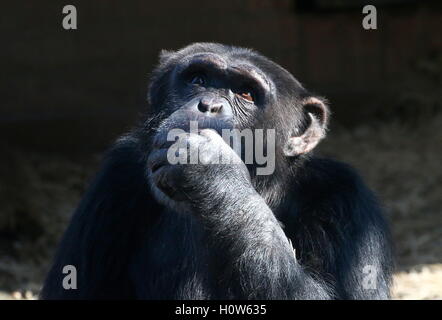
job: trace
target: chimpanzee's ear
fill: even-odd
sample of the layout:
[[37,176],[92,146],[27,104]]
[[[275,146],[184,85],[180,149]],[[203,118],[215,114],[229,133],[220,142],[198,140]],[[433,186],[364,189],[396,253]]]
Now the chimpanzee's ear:
[[169,59],[175,52],[171,50],[164,50],[164,49],[160,51],[159,56],[159,60],[160,64],[162,64],[166,63]]
[[314,97],[309,97],[302,100],[301,103],[304,113],[307,119],[308,125],[306,129],[302,134],[295,136],[290,136],[285,145],[283,150],[285,155],[290,157],[308,153],[324,138],[326,133],[329,115],[329,111],[325,102],[318,98]]

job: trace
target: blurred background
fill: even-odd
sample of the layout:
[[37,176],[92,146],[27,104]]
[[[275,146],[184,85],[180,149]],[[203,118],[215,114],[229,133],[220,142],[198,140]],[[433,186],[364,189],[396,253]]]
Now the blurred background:
[[[59,239],[86,186],[95,173],[104,150],[121,134],[128,130],[147,108],[145,100],[149,73],[156,63],[159,49],[177,49],[195,41],[213,41],[254,48],[288,69],[309,89],[329,99],[333,114],[330,133],[317,152],[351,163],[357,168],[383,201],[393,230],[397,263],[393,293],[394,299],[442,299],[442,108],[441,101],[442,51],[441,1],[379,0],[367,2],[354,0],[298,0],[140,1],[45,1],[10,1],[2,4],[0,26],[1,41],[0,58],[0,299],[33,299],[37,295]],[[62,29],[62,7],[69,4],[77,6],[78,30]],[[377,30],[364,30],[362,8],[366,3],[377,7]]]

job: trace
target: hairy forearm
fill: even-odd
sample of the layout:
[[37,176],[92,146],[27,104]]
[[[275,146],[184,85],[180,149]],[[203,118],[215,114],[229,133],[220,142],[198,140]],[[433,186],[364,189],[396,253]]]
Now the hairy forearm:
[[[310,280],[297,262],[291,245],[273,213],[259,194],[253,188],[240,187],[236,184],[224,185],[226,189],[222,198],[210,198],[200,204],[200,209],[205,209],[198,214],[206,228],[212,257],[209,261],[214,283],[219,289],[221,297],[268,299],[289,299],[303,296],[304,282]],[[229,187],[234,188],[236,192],[232,193]]]
[[281,227],[271,210],[259,194],[253,190],[242,190],[233,197],[224,196],[219,204],[212,199],[210,205],[212,208],[200,214],[201,219],[212,235],[217,239],[220,235],[224,242],[225,247],[233,254],[240,255],[246,250],[256,250],[261,247],[264,250],[270,250],[275,247],[282,250],[283,253],[293,256],[290,244]]

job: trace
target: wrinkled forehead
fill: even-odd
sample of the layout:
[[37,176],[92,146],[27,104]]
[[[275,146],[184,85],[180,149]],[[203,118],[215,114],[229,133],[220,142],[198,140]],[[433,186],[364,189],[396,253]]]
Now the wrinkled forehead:
[[239,55],[222,55],[211,52],[200,52],[198,53],[190,54],[181,59],[178,68],[181,70],[192,67],[197,67],[203,69],[210,69],[219,71],[219,72],[231,75],[241,76],[257,82],[265,89],[269,91],[273,91],[273,84],[271,80],[257,65],[246,58]]

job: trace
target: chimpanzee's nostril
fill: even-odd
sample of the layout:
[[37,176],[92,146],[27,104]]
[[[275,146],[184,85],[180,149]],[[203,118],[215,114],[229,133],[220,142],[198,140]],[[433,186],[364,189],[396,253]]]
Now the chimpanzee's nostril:
[[210,106],[210,112],[213,113],[218,113],[220,112],[222,108],[222,104],[216,104],[218,105],[214,105]]
[[209,106],[210,106],[206,101],[202,100],[198,103],[198,110],[203,113],[207,112],[209,110]]
[[203,113],[218,113],[221,111],[222,107],[222,103],[213,103],[213,101],[209,101],[202,99],[198,104],[198,110]]

